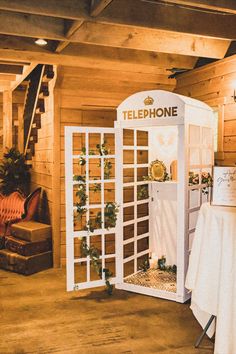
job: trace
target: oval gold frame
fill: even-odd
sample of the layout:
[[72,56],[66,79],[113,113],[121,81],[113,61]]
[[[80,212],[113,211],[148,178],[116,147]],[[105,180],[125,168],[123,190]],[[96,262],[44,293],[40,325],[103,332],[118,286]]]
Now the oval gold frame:
[[157,181],[161,182],[165,180],[166,174],[166,168],[165,164],[162,161],[156,160],[150,164],[150,173],[151,179]]

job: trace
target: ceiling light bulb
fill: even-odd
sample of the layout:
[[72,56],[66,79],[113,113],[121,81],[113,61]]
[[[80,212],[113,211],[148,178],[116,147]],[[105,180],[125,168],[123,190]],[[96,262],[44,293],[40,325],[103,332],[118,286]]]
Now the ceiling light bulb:
[[47,41],[45,39],[41,38],[38,39],[37,40],[36,38],[35,43],[40,46],[44,46],[47,45]]

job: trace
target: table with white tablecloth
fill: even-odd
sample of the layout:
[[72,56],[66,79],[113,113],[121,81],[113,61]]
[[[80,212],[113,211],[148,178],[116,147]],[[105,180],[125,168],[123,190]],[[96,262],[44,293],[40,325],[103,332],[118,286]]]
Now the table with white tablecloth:
[[211,326],[207,333],[211,337],[215,330],[215,345],[214,354],[236,354],[236,208],[232,207],[227,207],[213,206],[208,203],[204,203],[200,208],[190,259],[186,282],[186,288],[192,291],[191,308],[196,318],[204,328],[211,315],[215,315],[217,319]]

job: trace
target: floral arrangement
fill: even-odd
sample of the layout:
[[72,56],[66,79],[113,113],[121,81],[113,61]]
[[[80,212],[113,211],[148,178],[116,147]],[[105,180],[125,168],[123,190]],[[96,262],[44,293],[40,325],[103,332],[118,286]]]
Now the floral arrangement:
[[[209,192],[209,187],[212,187],[213,180],[211,175],[210,173],[205,171],[201,173],[201,183],[206,185],[207,186],[202,189],[203,194],[208,194]],[[189,173],[189,186],[195,185],[199,184],[200,180],[199,175],[199,173],[195,173],[191,171]]]

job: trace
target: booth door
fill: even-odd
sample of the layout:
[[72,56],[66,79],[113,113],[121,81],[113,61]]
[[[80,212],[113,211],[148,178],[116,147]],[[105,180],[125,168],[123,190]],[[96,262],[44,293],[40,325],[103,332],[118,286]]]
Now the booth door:
[[148,178],[149,156],[149,132],[144,130],[132,129],[122,129],[117,133],[119,134],[118,145],[118,149],[121,153],[117,157],[117,162],[120,167],[118,171],[118,195],[121,212],[119,221],[119,230],[118,261],[119,265],[118,270],[118,287],[124,289],[133,285],[129,284],[129,277],[147,267],[150,252],[149,237],[149,187]]
[[116,181],[116,148],[115,129],[109,128],[65,127],[65,183],[66,237],[67,290],[77,290],[105,285],[107,274],[104,270],[109,269],[109,282],[114,285],[116,278],[116,271],[115,267],[116,253],[116,241],[117,229],[115,220],[117,208],[116,201],[116,191],[115,187]]

